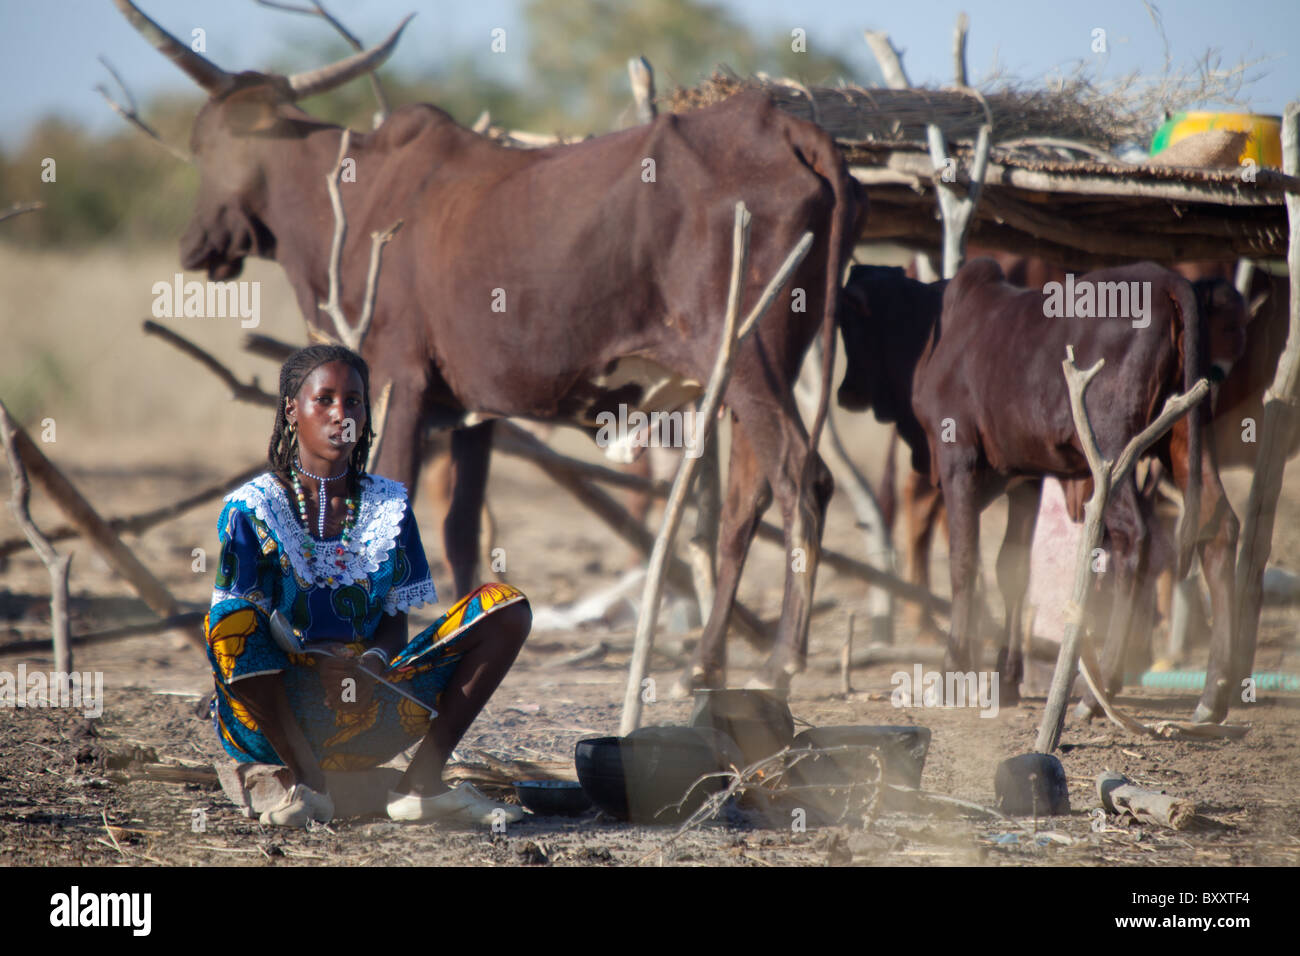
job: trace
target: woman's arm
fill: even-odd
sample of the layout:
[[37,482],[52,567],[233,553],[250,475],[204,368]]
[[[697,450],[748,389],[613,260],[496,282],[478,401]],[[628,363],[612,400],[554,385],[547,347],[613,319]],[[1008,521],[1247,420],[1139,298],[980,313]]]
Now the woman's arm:
[[387,660],[392,660],[406,645],[408,641],[408,615],[404,611],[392,615],[384,614],[374,633],[373,646],[380,648],[385,654]]

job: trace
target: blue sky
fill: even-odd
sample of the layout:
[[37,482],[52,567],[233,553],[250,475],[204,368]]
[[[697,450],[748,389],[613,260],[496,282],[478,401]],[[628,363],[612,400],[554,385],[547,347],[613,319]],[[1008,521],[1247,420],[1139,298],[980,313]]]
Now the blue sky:
[[[1134,69],[1156,75],[1164,65],[1164,45],[1142,0],[1051,0],[870,2],[854,0],[795,3],[784,0],[716,0],[761,36],[803,27],[811,47],[834,48],[862,70],[872,61],[860,34],[866,28],[886,30],[904,53],[904,63],[914,84],[952,82],[951,35],[956,14],[964,8],[972,18],[967,60],[975,83],[995,65],[1032,81],[1082,61],[1101,60],[1103,77],[1116,77]],[[119,124],[92,89],[108,77],[95,58],[102,53],[116,65],[141,101],[190,82],[135,34],[108,0],[0,0],[0,148],[12,148],[38,117],[56,112],[100,132]],[[1258,0],[1250,4],[1197,0],[1157,1],[1174,65],[1186,65],[1209,47],[1218,47],[1226,65],[1248,57],[1268,60],[1253,71],[1263,76],[1250,90],[1250,106],[1257,112],[1280,113],[1287,101],[1300,99],[1300,5],[1296,0]],[[417,72],[447,58],[450,51],[480,49],[486,64],[511,79],[523,78],[528,39],[523,23],[523,0],[334,0],[326,5],[367,42],[378,41],[408,11],[418,12],[392,61],[395,70]],[[250,0],[138,0],[142,8],[175,34],[187,38],[194,26],[206,30],[208,56],[227,70],[266,68],[274,58],[300,68],[311,67],[310,47],[333,35],[323,23],[257,6]],[[507,28],[507,54],[492,56],[488,46],[493,27]],[[1092,30],[1106,29],[1108,52],[1103,56],[1091,52]]]

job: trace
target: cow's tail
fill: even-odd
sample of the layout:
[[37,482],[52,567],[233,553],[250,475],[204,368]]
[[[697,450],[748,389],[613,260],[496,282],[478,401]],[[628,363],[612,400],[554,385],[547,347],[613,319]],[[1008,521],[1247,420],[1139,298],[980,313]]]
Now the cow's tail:
[[[1189,572],[1194,556],[1198,538],[1201,484],[1202,430],[1205,401],[1196,403],[1186,417],[1188,481],[1184,494],[1184,508],[1178,535],[1177,579],[1182,580]],[[1174,304],[1183,328],[1183,392],[1188,393],[1201,377],[1200,341],[1201,337],[1201,318],[1194,290],[1188,281],[1180,279],[1177,283]]]
[[[819,129],[817,148],[806,156],[813,170],[830,184],[836,202],[831,224],[827,254],[826,284],[822,333],[822,389],[817,410],[809,435],[810,449],[815,452],[819,445],[820,435],[828,414],[834,367],[836,336],[836,314],[842,280],[844,245],[847,240],[856,239],[855,230],[865,212],[865,198],[848,172],[843,158],[830,135]],[[811,474],[811,455],[808,467],[804,471],[804,481]]]

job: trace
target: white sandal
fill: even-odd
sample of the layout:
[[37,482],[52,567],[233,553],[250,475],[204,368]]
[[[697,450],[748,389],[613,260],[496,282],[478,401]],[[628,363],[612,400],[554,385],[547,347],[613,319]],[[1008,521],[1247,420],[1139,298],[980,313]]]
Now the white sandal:
[[262,825],[298,828],[306,826],[310,819],[326,824],[332,820],[334,812],[334,804],[329,794],[316,791],[299,782],[292,788],[279,805],[262,813],[258,819]]
[[412,822],[424,822],[436,820],[490,825],[499,821],[512,823],[521,821],[524,815],[521,808],[489,799],[468,782],[434,797],[422,798],[417,795],[389,792],[387,808],[389,819]]

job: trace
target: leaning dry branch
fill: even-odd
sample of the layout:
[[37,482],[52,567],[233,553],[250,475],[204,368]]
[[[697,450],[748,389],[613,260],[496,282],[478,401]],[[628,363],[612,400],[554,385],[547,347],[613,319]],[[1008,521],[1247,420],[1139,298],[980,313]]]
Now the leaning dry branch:
[[[750,215],[741,201],[734,209],[732,272],[721,342],[714,367],[699,413],[701,423],[699,441],[707,444],[730,376],[736,350],[756,325],[811,247],[813,235],[805,231],[738,330],[736,326],[739,315],[741,289],[748,259],[748,231]],[[646,675],[669,551],[683,512],[686,493],[690,486],[698,459],[683,458],[665,509],[662,526],[650,559],[626,693],[620,733],[626,735],[639,725],[641,706],[641,683]]]
[[[8,427],[12,430],[15,447],[33,481],[42,487],[78,531],[113,569],[124,578],[150,608],[161,617],[173,617],[178,611],[177,603],[169,591],[139,560],[134,554],[107,525],[90,504],[63,474],[41,451],[22,428],[10,421]],[[206,646],[202,638],[196,634],[187,634],[191,638]]]
[[229,368],[220,362],[203,349],[182,336],[151,320],[145,320],[142,327],[146,334],[156,335],[195,359],[220,379],[231,389],[233,397],[237,400],[270,407],[277,407],[278,403],[277,397],[261,389],[255,376],[250,384],[240,383]]
[[[256,3],[265,7],[301,14],[318,16],[331,25],[355,51],[362,52],[365,48],[358,38],[352,33],[320,3],[312,0],[311,6],[305,6],[273,0],[255,0]],[[368,70],[367,75],[377,103],[376,122],[376,127],[390,114],[390,107],[383,89],[375,70]]]
[[99,56],[99,60],[112,76],[127,103],[126,107],[117,102],[103,85],[98,85],[94,88],[103,98],[111,109],[150,139],[166,150],[174,157],[186,163],[192,163],[193,159],[189,154],[169,144],[147,123],[140,117],[135,99],[119,74],[105,57]]
[[0,213],[0,222],[30,212],[39,210],[44,208],[44,203],[39,201],[21,202],[16,203],[7,210]]
[[22,458],[16,446],[15,436],[17,429],[4,405],[0,401],[0,433],[11,473],[11,508],[17,522],[31,545],[48,569],[51,579],[51,629],[56,671],[66,674],[72,672],[72,665],[68,613],[68,578],[72,555],[59,555],[31,518],[29,510],[30,488]]
[[1078,667],[1083,621],[1091,579],[1091,554],[1101,545],[1103,515],[1113,486],[1125,480],[1140,455],[1178,420],[1205,397],[1210,387],[1205,379],[1200,380],[1185,394],[1169,397],[1159,417],[1127,444],[1116,462],[1105,459],[1098,448],[1085,406],[1085,395],[1088,386],[1105,365],[1104,358],[1084,372],[1075,366],[1073,346],[1067,346],[1067,356],[1062,365],[1069,392],[1071,410],[1077,432],[1094,481],[1094,490],[1085,507],[1085,527],[1078,546],[1072,596],[1064,635],[1035,747],[1038,753],[1051,754],[1059,744],[1069,690]]

